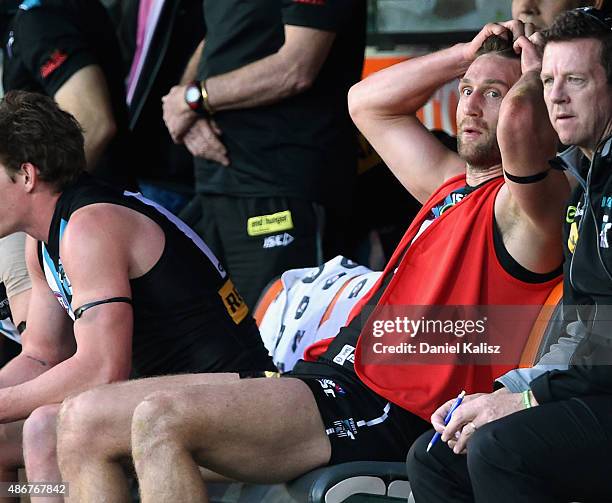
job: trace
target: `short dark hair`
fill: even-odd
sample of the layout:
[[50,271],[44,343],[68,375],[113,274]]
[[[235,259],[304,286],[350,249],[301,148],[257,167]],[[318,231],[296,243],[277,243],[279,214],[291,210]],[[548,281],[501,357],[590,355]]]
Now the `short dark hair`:
[[612,19],[606,18],[602,11],[598,11],[592,8],[579,8],[562,13],[556,17],[551,27],[543,32],[546,42],[560,42],[591,38],[601,41],[601,46],[600,61],[605,71],[608,84],[612,85]]
[[42,94],[20,91],[9,91],[0,103],[0,160],[11,178],[20,170],[23,163],[29,162],[38,169],[40,179],[60,191],[77,179],[86,167],[83,132],[77,120],[70,114],[60,109],[54,100]]
[[511,39],[509,40],[503,37],[496,35],[490,35],[483,43],[476,53],[476,57],[487,54],[494,54],[512,59],[520,59],[520,55],[515,52],[513,48],[513,43]]

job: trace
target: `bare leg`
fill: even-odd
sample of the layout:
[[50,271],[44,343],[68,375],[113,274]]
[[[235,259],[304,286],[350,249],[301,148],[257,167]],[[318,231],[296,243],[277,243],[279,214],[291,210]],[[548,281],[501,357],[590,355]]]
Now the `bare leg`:
[[[35,410],[23,424],[23,452],[28,482],[47,482],[56,484],[61,482],[61,475],[58,467],[56,446],[57,438],[56,434],[57,418],[61,404],[54,404],[41,407]],[[36,503],[58,503],[64,501],[64,497],[36,497]]]
[[[23,466],[22,435],[23,425],[24,421],[19,421],[0,425],[0,481],[5,482],[18,482],[18,468]],[[13,503],[19,502],[19,498],[3,498],[2,502]]]
[[194,386],[173,392],[158,392],[150,396],[137,407],[132,422],[133,457],[139,479],[143,503],[180,501],[184,503],[207,501],[204,483],[198,465],[232,479],[256,483],[276,483],[289,480],[328,462],[331,454],[331,447],[315,401],[309,388],[300,380],[289,378],[275,379],[250,379],[231,384]]
[[65,400],[60,411],[58,427],[58,458],[63,480],[69,482],[71,499],[75,501],[125,503],[131,502],[127,477],[123,465],[130,459],[131,448],[130,429],[134,408],[148,395],[159,390],[174,390],[189,385],[207,383],[228,383],[239,379],[237,374],[187,374],[183,375],[160,377],[117,383],[99,387]]

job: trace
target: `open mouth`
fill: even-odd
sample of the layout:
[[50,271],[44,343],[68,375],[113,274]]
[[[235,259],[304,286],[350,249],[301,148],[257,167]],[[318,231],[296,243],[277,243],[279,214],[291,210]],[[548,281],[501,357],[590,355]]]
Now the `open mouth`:
[[463,137],[474,138],[482,135],[482,131],[478,129],[474,128],[467,127],[462,129],[462,135]]

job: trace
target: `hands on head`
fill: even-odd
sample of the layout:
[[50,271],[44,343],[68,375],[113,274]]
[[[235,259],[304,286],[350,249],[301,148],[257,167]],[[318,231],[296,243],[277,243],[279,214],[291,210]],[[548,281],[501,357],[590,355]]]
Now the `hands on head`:
[[486,39],[492,36],[497,36],[513,42],[513,47],[516,53],[521,55],[521,62],[522,72],[526,73],[530,71],[541,71],[542,57],[544,45],[544,39],[541,32],[536,31],[535,25],[531,23],[524,23],[518,20],[510,20],[502,23],[490,23],[484,26],[474,39],[465,46],[464,52],[464,56],[468,61],[472,61],[477,58],[478,51]]

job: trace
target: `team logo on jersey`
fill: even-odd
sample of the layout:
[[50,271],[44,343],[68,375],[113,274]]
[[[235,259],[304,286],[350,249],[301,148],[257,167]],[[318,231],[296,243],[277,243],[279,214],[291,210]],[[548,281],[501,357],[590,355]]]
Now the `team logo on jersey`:
[[320,384],[325,394],[330,397],[335,398],[338,396],[342,396],[346,395],[346,391],[338,384],[334,380],[322,378],[317,380]]
[[218,292],[223,301],[228,313],[236,325],[238,324],[245,318],[249,311],[248,307],[234,286],[231,280],[228,279]]
[[287,233],[271,236],[264,238],[263,247],[265,249],[277,247],[284,247],[290,245],[294,241],[294,237]]
[[272,214],[250,217],[247,222],[247,232],[249,236],[257,236],[265,234],[270,234],[291,229],[295,226],[293,225],[291,211],[288,210]]

